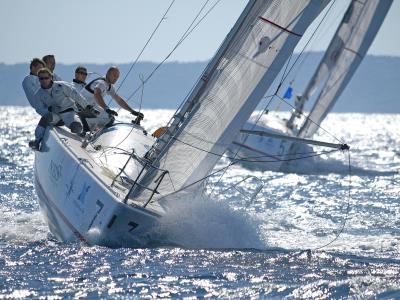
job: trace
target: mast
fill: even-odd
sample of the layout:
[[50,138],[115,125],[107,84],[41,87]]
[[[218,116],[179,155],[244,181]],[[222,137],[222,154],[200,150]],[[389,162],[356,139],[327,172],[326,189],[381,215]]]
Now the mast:
[[298,136],[303,138],[312,136],[316,131],[321,123],[338,99],[357,69],[362,60],[365,56],[379,29],[392,3],[392,0],[353,0],[350,4],[325,54],[302,96],[303,100],[309,99],[318,88],[322,84],[321,90],[311,111],[298,132]]
[[153,160],[161,157],[161,152],[167,148],[169,143],[173,141],[172,136],[174,136],[185,121],[187,122],[187,118],[200,97],[202,92],[206,87],[211,74],[214,72],[221,58],[232,42],[233,38],[249,12],[256,3],[256,0],[250,0],[241,14],[239,18],[222,43],[218,50],[206,67],[195,86],[180,109],[174,115],[167,130],[155,144],[149,152],[148,157]]
[[153,197],[156,200],[192,185],[207,176],[234,139],[276,77],[308,26],[330,0],[252,0],[248,4],[215,56],[209,64],[193,91],[173,119],[169,131],[151,150],[147,156],[156,169],[149,169],[136,188],[132,190],[131,197],[143,201],[149,198],[149,191],[156,187],[158,194]]

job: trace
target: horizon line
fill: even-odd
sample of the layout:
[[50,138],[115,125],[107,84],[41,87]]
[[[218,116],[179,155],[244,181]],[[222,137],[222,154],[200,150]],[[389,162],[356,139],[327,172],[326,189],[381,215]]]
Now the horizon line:
[[[132,64],[132,61],[126,62],[68,62],[68,63],[57,61],[57,65],[77,65],[81,64],[102,65],[117,65]],[[164,64],[167,63],[191,64],[192,63],[204,63],[208,62],[211,58],[207,60],[193,60],[191,61],[181,60],[165,61]],[[365,56],[374,57],[400,58],[400,55],[382,54],[368,54]],[[28,64],[30,63],[30,59],[29,61],[23,62],[0,62],[0,64],[5,65],[9,65]],[[136,63],[149,63],[156,64],[161,63],[161,61],[141,60],[140,60]],[[307,51],[303,53],[324,53],[324,51]],[[300,54],[295,52],[294,54]]]

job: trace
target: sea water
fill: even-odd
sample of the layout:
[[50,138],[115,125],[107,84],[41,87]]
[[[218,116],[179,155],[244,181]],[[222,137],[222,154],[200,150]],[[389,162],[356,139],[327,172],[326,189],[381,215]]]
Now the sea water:
[[[136,248],[111,248],[59,242],[50,234],[39,209],[33,181],[33,167],[34,155],[27,145],[33,134],[38,117],[30,107],[0,107],[0,298],[186,298],[281,298],[292,299],[313,298],[317,299],[334,298],[400,298],[400,174],[400,114],[330,114],[322,125],[323,130],[314,138],[331,142],[336,138],[350,145],[350,153],[340,151],[296,162],[291,173],[264,171],[250,171],[237,164],[209,178],[205,195],[187,195],[182,197],[167,216],[163,218],[158,229],[154,232],[152,244]],[[173,112],[169,110],[145,110],[144,126],[149,132],[167,123]],[[229,163],[228,158],[222,158],[215,170],[225,168]],[[315,148],[317,154],[325,149]],[[120,114],[126,120],[128,115]]]

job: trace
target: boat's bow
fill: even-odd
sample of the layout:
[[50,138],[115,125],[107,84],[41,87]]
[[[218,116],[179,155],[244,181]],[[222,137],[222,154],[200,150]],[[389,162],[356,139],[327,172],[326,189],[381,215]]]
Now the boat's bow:
[[140,160],[154,141],[153,137],[147,136],[142,127],[132,124],[117,124],[107,129],[85,148],[82,147],[82,138],[68,132],[65,128],[55,127],[50,129],[46,134],[41,152],[36,152],[35,159],[35,183],[40,205],[44,212],[52,233],[60,240],[72,240],[79,239],[89,244],[124,245],[134,246],[136,241],[141,244],[141,240],[163,212],[162,207],[156,203],[150,203],[145,207],[140,203],[133,200],[126,201],[126,197],[135,177],[143,167]]

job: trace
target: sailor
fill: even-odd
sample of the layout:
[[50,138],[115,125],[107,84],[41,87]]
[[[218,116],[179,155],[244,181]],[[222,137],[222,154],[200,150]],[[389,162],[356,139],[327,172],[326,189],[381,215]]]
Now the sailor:
[[32,107],[40,114],[39,112],[42,108],[42,104],[41,102],[37,102],[34,96],[37,91],[40,87],[39,78],[38,80],[37,74],[38,70],[45,67],[45,64],[41,59],[37,58],[33,58],[30,64],[30,74],[26,76],[23,80],[22,85],[23,89],[28,100]]
[[74,78],[72,83],[75,88],[78,92],[81,92],[84,87],[86,86],[86,82],[85,82],[87,75],[87,70],[86,68],[82,66],[78,66],[75,71],[75,78]]
[[42,59],[45,63],[47,68],[52,72],[53,76],[53,80],[56,81],[62,81],[62,78],[56,74],[54,72],[54,68],[55,70],[56,63],[54,55],[50,54],[49,55],[45,55]]
[[142,113],[134,110],[128,105],[126,101],[117,94],[113,85],[118,80],[120,73],[118,67],[113,66],[108,69],[105,77],[97,78],[88,83],[82,91],[82,95],[87,99],[89,104],[94,106],[100,111],[100,115],[94,119],[87,120],[89,125],[91,129],[95,129],[96,127],[100,127],[108,126],[112,124],[115,116],[119,116],[117,112],[109,108],[106,104],[104,98],[107,95],[111,96],[122,108],[128,111],[133,115],[137,117],[135,121],[138,125],[144,117]]
[[81,107],[87,108],[87,103],[85,98],[80,93],[76,91],[70,83],[59,81],[53,81],[51,70],[43,68],[38,71],[38,76],[40,83],[40,87],[35,95],[36,100],[43,104],[40,112],[39,112],[42,117],[35,131],[35,140],[28,143],[30,147],[35,150],[39,150],[41,141],[44,135],[46,127],[50,125],[55,125],[61,121],[70,129],[72,133],[81,134],[83,127],[82,123],[77,114],[78,109],[75,103],[79,103]]

